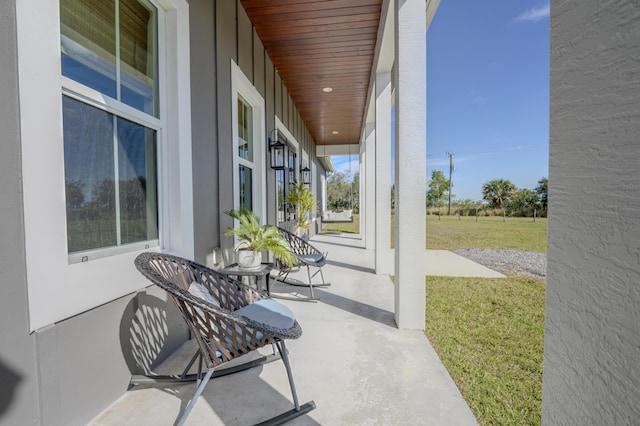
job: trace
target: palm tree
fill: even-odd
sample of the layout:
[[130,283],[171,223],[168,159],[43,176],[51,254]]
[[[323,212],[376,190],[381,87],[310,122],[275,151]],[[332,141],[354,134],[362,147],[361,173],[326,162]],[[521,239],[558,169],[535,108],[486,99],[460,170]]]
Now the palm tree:
[[508,180],[500,179],[495,179],[485,183],[482,190],[483,194],[483,199],[489,202],[490,206],[496,208],[503,208],[506,201],[508,201],[516,190],[516,186]]
[[316,211],[317,211],[316,201],[311,191],[304,182],[300,182],[291,186],[287,198],[288,202],[294,205],[297,216],[297,227],[307,230],[311,227],[307,216]]

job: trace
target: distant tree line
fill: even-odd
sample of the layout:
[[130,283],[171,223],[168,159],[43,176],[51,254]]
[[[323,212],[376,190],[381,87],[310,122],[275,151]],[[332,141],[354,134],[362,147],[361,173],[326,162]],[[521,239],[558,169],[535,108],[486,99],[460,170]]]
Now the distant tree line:
[[[455,194],[451,194],[452,214],[473,215],[477,213],[483,215],[503,214],[502,210],[507,209],[507,215],[514,216],[533,216],[534,212],[537,216],[542,217],[546,216],[548,195],[548,178],[542,177],[533,189],[519,188],[507,179],[496,179],[488,181],[482,185],[483,200],[455,199]],[[353,209],[356,214],[359,210],[359,173],[355,173],[352,179],[348,171],[333,172],[327,179],[327,209],[334,210]],[[442,171],[434,170],[429,180],[426,195],[426,205],[428,212],[440,214],[443,207],[447,207],[449,196],[449,181]],[[395,206],[394,199],[395,185],[391,186],[391,206],[393,211]]]
[[528,209],[537,208],[547,210],[548,190],[548,178],[542,178],[538,181],[538,185],[533,190],[525,188],[517,188],[513,183],[508,180],[502,179],[497,179],[486,182],[482,188],[483,200],[487,202],[490,208]]
[[[452,201],[452,214],[476,214],[478,210],[486,210],[507,209],[510,216],[533,216],[534,212],[538,216],[546,216],[548,197],[548,178],[540,178],[535,189],[519,188],[507,179],[494,179],[483,184],[482,188],[483,200],[477,201],[468,199]],[[449,181],[441,171],[433,170],[426,195],[426,206],[431,209],[427,211],[441,213],[441,208],[446,206],[449,196]],[[451,198],[456,197],[452,193]]]
[[347,171],[339,171],[331,174],[327,179],[326,187],[327,193],[327,208],[334,211],[338,210],[353,209],[355,214],[359,212],[359,172],[355,172],[353,179]]

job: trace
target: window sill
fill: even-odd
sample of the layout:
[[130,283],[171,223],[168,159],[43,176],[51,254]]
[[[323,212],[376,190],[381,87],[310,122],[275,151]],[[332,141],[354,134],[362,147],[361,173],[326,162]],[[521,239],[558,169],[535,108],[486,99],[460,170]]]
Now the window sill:
[[131,252],[159,247],[159,240],[149,240],[151,241],[146,241],[123,245],[77,252],[68,255],[68,264],[73,264],[82,263],[94,260]]

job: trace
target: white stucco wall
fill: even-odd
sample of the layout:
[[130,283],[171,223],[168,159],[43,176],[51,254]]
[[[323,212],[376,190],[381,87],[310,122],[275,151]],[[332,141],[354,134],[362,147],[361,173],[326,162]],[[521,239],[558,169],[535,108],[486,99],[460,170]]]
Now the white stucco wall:
[[640,11],[637,0],[623,0],[603,3],[597,0],[555,1],[551,3],[551,69],[548,272],[543,397],[543,424],[585,424],[596,425],[637,424],[640,414]]

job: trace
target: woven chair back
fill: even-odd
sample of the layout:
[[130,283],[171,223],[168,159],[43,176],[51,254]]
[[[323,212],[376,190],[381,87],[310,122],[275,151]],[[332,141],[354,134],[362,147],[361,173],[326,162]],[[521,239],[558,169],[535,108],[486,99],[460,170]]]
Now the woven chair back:
[[[302,333],[297,321],[291,330],[276,332],[266,329],[260,324],[232,312],[265,297],[260,293],[238,281],[191,261],[179,257],[157,253],[143,253],[136,258],[135,263],[138,270],[152,282],[167,291],[196,339],[208,368],[224,363],[266,345],[277,342],[282,338],[296,338]],[[189,293],[188,288],[195,281],[204,286],[218,303],[219,307]]]

